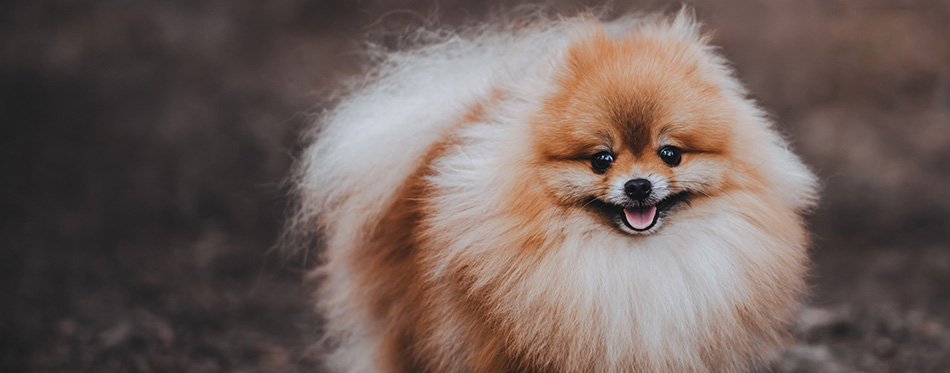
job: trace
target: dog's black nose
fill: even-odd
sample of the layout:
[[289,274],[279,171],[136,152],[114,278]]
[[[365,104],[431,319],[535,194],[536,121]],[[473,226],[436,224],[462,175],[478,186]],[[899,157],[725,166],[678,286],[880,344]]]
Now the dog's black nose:
[[650,196],[652,189],[652,185],[650,181],[645,179],[639,178],[641,179],[633,179],[626,182],[624,187],[626,195],[632,199],[639,201],[645,200]]

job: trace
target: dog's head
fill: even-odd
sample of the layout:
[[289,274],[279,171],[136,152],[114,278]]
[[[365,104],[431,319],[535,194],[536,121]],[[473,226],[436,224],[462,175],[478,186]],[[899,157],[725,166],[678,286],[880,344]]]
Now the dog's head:
[[623,39],[613,39],[601,33],[595,33],[577,42],[565,56],[555,92],[548,97],[543,109],[532,124],[534,153],[548,192],[562,203],[583,206],[602,218],[608,224],[628,234],[648,234],[658,231],[684,203],[720,194],[726,189],[741,184],[746,163],[736,156],[757,157],[754,153],[743,154],[736,144],[742,141],[736,125],[757,114],[747,112],[756,110],[742,99],[741,90],[715,56],[697,43],[679,42],[669,35],[638,35]]

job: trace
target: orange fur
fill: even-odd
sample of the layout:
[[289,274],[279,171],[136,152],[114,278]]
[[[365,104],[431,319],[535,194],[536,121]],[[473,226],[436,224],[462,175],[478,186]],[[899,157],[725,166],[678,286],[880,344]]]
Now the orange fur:
[[[412,172],[393,174],[392,194],[382,199],[379,210],[345,208],[350,203],[376,198],[356,184],[311,170],[313,194],[343,184],[357,187],[340,190],[318,215],[326,237],[325,264],[318,270],[324,282],[318,295],[334,348],[330,368],[345,371],[441,372],[742,371],[759,365],[789,339],[785,328],[805,287],[807,241],[801,214],[813,201],[814,178],[769,126],[685,14],[673,20],[637,23],[629,34],[617,38],[594,21],[555,58],[547,87],[536,103],[516,85],[498,81],[460,109],[410,161]],[[668,190],[688,194],[687,202],[674,205],[655,228],[645,233],[627,231],[616,223],[616,210],[592,205],[592,200],[609,201],[616,185],[641,174],[669,183]],[[591,171],[590,156],[607,148],[617,160],[603,174]],[[682,163],[672,168],[657,156],[658,148],[672,144],[683,150]],[[328,140],[346,143],[345,132]]]

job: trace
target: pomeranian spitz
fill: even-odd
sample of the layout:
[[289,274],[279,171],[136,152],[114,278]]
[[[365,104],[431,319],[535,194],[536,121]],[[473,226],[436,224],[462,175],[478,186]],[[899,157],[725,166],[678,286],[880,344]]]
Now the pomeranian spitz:
[[749,96],[687,10],[671,16],[629,17],[605,21],[593,16],[509,22],[462,31],[420,31],[412,38],[420,45],[379,53],[377,62],[334,107],[321,115],[297,173],[300,209],[291,229],[319,234],[321,263],[314,273],[320,282],[316,299],[325,324],[326,363],[333,372],[705,372],[746,371],[764,365],[789,339],[787,328],[806,286],[808,236],[802,215],[815,203],[816,179]]

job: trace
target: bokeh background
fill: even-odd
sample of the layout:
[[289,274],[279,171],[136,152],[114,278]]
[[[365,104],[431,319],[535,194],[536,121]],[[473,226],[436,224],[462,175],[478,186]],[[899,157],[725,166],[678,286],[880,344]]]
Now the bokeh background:
[[[240,371],[290,372],[315,370],[321,351],[310,347],[321,327],[308,300],[313,285],[305,281],[306,257],[283,258],[272,251],[289,203],[283,181],[301,147],[300,136],[310,117],[327,105],[329,94],[359,70],[363,42],[391,43],[393,32],[437,18],[449,26],[481,20],[514,2],[378,0],[289,0],[123,1],[31,0],[0,3],[0,371],[195,372]],[[822,203],[810,220],[815,233],[813,291],[795,329],[799,341],[770,367],[779,372],[939,372],[950,370],[950,4],[940,0],[738,1],[690,2],[742,78],[821,177],[824,187]],[[616,8],[675,10],[680,5],[617,1]],[[551,10],[570,12],[585,6],[579,2],[554,1]]]

